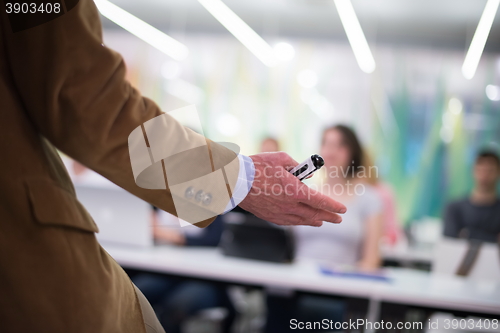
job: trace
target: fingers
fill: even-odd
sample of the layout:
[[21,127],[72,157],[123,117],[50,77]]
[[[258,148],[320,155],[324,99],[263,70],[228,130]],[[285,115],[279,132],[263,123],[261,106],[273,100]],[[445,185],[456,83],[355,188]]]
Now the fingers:
[[297,186],[303,186],[307,188],[300,188],[298,194],[299,194],[297,200],[300,202],[310,206],[314,208],[331,212],[343,214],[347,211],[346,207],[341,203],[335,200],[328,196],[308,187],[304,184],[300,183],[301,184]]
[[289,225],[302,225],[319,227],[322,226],[323,222],[322,220],[314,220],[302,217],[297,215],[291,214],[285,214],[285,219],[282,224]]
[[329,211],[313,208],[305,204],[300,203],[290,210],[290,212],[298,216],[311,220],[318,221],[316,220],[335,223],[339,223],[342,221],[342,217],[335,213]]
[[324,222],[340,223],[342,219],[338,214],[344,214],[347,208],[339,202],[305,185],[289,172],[272,172],[266,169],[272,168],[289,170],[299,164],[285,152],[272,153],[252,155],[251,157],[256,167],[256,173],[252,189],[259,188],[240,203],[241,207],[268,221],[281,225],[300,225],[321,226]]
[[288,171],[299,164],[297,161],[296,161],[286,153],[282,152],[279,152],[280,156],[280,161],[282,166]]

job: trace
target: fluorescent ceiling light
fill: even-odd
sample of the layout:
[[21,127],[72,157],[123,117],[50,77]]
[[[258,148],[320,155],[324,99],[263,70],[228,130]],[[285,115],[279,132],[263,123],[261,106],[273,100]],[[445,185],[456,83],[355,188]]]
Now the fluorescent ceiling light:
[[488,0],[480,20],[465,58],[462,69],[462,73],[466,79],[472,79],[475,74],[478,64],[482,54],[490,31],[500,2],[500,0]]
[[362,71],[369,73],[373,72],[376,67],[375,61],[371,52],[368,44],[355,12],[350,0],[334,0],[337,9],[342,23],[357,61]]
[[489,99],[493,101],[497,101],[500,100],[500,87],[498,86],[492,85],[488,85],[486,88],[486,94]]
[[270,67],[276,65],[277,61],[272,47],[228,7],[221,0],[198,0],[205,8],[212,15],[232,34],[260,60],[266,65]]
[[463,106],[461,101],[457,98],[454,97],[450,99],[448,103],[448,109],[452,114],[457,115],[461,113],[463,109]]
[[304,88],[311,88],[315,87],[318,81],[318,77],[316,73],[314,71],[310,70],[303,70],[297,74],[297,80],[298,84]]
[[123,28],[152,46],[176,60],[180,61],[185,59],[188,56],[189,52],[187,47],[181,43],[143,21],[119,7],[106,0],[95,0],[95,3],[101,14]]
[[295,51],[292,45],[289,44],[285,42],[281,42],[277,44],[273,48],[276,59],[282,61],[286,62],[291,60],[293,59],[295,55]]
[[230,137],[235,136],[239,131],[241,126],[240,121],[233,115],[228,113],[224,113],[226,114],[221,115],[218,120],[217,123],[217,129],[224,135]]

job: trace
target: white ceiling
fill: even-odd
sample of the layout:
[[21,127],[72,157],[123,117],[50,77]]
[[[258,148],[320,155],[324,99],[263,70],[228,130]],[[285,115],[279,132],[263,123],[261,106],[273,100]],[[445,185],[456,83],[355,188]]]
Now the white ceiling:
[[[444,48],[467,49],[487,0],[351,0],[370,44],[417,45]],[[281,37],[286,38],[312,38],[342,40],[347,40],[338,15],[332,0],[223,0],[229,7],[255,30],[265,38]],[[110,0],[114,3],[156,27],[167,32],[202,32],[230,34],[195,0]],[[500,52],[500,15],[498,12],[484,52]],[[105,28],[116,28],[114,24],[103,18]]]

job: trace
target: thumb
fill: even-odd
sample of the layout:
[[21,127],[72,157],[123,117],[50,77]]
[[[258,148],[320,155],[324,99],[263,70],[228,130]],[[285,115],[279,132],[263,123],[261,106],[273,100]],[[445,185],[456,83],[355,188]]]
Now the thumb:
[[281,165],[282,166],[288,171],[299,164],[297,161],[296,161],[286,153],[284,152],[279,152],[280,154],[280,159],[279,161]]

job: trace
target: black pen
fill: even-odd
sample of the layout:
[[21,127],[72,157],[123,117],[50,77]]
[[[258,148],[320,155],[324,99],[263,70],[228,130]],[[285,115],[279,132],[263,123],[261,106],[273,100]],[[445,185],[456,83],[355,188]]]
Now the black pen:
[[289,171],[291,173],[295,176],[301,181],[311,175],[316,171],[320,169],[324,164],[323,158],[319,154],[314,154],[304,161]]

